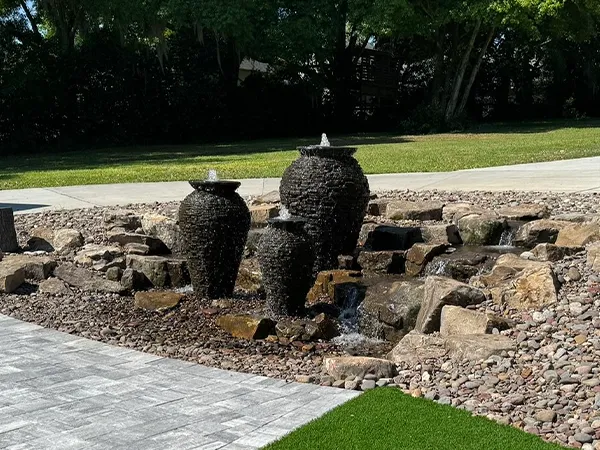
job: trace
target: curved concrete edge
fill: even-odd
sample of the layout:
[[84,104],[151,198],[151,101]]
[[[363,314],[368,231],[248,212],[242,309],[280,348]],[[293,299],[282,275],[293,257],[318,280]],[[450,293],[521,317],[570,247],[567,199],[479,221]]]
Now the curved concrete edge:
[[[402,190],[493,191],[587,192],[600,192],[600,157],[465,170],[446,172],[368,175],[372,192]],[[159,182],[157,183],[143,183],[92,185],[0,191],[0,207],[10,206],[18,213],[31,213],[51,210],[72,209],[106,206],[121,206],[126,204],[180,201],[192,190],[191,186],[186,182]],[[257,196],[279,188],[280,178],[265,178],[263,179],[242,179],[238,192],[243,196]]]

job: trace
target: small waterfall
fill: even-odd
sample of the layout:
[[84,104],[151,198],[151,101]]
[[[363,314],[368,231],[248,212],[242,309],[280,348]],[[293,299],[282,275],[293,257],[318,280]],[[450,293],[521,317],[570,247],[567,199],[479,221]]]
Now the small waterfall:
[[358,315],[358,307],[361,301],[361,293],[356,287],[352,287],[347,291],[340,315],[338,317],[341,335],[331,341],[344,347],[352,348],[361,345],[374,345],[382,342],[381,340],[369,337],[364,335],[359,332]]
[[513,245],[514,239],[516,232],[517,231],[513,228],[508,228],[503,231],[503,232],[500,238],[499,245],[501,246],[505,246],[512,247]]
[[446,258],[435,258],[431,263],[427,265],[426,270],[426,275],[446,275],[446,269],[450,261]]

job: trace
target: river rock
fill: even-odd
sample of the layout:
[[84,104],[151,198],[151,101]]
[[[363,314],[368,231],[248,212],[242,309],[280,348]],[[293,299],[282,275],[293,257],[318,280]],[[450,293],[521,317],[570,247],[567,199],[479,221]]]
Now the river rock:
[[382,338],[392,342],[396,342],[415,326],[417,316],[420,309],[424,293],[423,282],[419,280],[409,281],[384,281],[368,287],[365,298],[358,308],[359,322],[359,329],[362,334],[376,338]]
[[12,293],[17,289],[24,283],[25,279],[25,272],[23,268],[19,266],[11,264],[6,264],[4,260],[0,264],[0,293]]
[[501,219],[494,215],[482,215],[472,214],[461,217],[458,221],[458,227],[462,240],[465,245],[494,245],[499,243],[501,236],[507,225],[505,219]]
[[121,294],[125,292],[125,290],[120,283],[104,279],[97,276],[85,269],[76,266],[70,263],[63,263],[54,270],[54,275],[67,283],[71,286],[79,288],[85,291],[111,293],[117,293]]
[[513,240],[513,244],[519,247],[532,248],[541,243],[555,243],[557,239],[559,231],[570,224],[570,222],[547,219],[542,219],[526,223],[518,229]]
[[14,255],[7,255],[4,259],[1,264],[14,267],[15,268],[21,268],[23,271],[26,279],[40,280],[44,280],[49,277],[54,269],[57,265],[56,261],[52,258],[47,256],[38,256],[13,254]]
[[481,334],[479,335],[456,335],[445,337],[445,346],[448,351],[448,356],[453,359],[464,361],[476,361],[485,360],[494,355],[499,355],[505,352],[516,350],[516,342],[506,336],[491,334]]
[[134,211],[122,209],[113,209],[115,210],[104,211],[103,218],[105,229],[108,230],[117,229],[129,231],[134,231],[142,227],[141,216]]
[[135,308],[138,308],[153,311],[161,311],[173,308],[173,307],[177,306],[184,297],[184,295],[180,293],[157,291],[151,292],[136,292],[134,299]]
[[368,374],[373,375],[377,378],[392,378],[395,374],[395,370],[394,365],[391,361],[383,359],[357,356],[349,356],[347,357],[334,357],[325,359],[323,365],[324,372],[336,380],[340,380],[352,377],[364,378]]
[[444,277],[431,276],[426,278],[424,286],[424,299],[416,321],[415,330],[424,333],[431,333],[439,330],[442,308],[446,305],[464,306],[471,305],[476,305],[485,301],[485,295],[481,290],[460,282]]
[[440,331],[440,335],[444,337],[454,335],[489,334],[495,328],[501,331],[510,328],[509,322],[504,319],[493,315],[471,310],[456,306],[447,305],[442,308]]
[[224,315],[217,318],[216,323],[218,326],[233,336],[239,338],[248,340],[259,339],[265,339],[267,336],[275,334],[275,322],[268,318],[254,315]]
[[443,224],[441,225],[427,225],[420,228],[422,237],[426,244],[431,244],[461,245],[463,242],[458,229],[456,225],[452,224]]
[[588,248],[587,253],[587,264],[594,272],[600,273],[600,244],[594,244]]
[[424,334],[413,330],[403,337],[400,341],[386,357],[396,364],[404,363],[410,366],[425,362],[430,359],[436,359],[444,357],[448,352],[445,346],[445,340],[439,336]]
[[362,226],[359,238],[359,245],[365,249],[371,251],[390,251],[407,250],[416,243],[423,242],[421,229],[416,227],[401,227],[385,225],[381,225],[373,223],[367,223]]
[[502,208],[496,212],[499,216],[508,220],[525,221],[530,221],[549,217],[550,212],[547,206],[542,204],[526,203],[516,206],[511,206]]
[[172,254],[182,254],[181,244],[182,245],[181,233],[180,228],[176,221],[169,218],[163,215],[155,214],[146,214],[142,217],[141,222],[142,228],[145,234],[156,238],[163,242]]
[[358,265],[366,272],[388,274],[399,274],[404,272],[405,268],[405,252],[397,251],[361,251],[357,260]]
[[414,244],[406,254],[406,274],[415,277],[422,273],[428,263],[435,257],[445,252],[448,246],[445,244]]
[[416,202],[400,200],[388,203],[386,210],[386,217],[393,220],[416,220],[425,221],[429,220],[442,221],[442,210],[444,205],[442,203],[429,201],[420,201]]
[[560,230],[555,245],[567,247],[583,247],[588,244],[600,241],[600,223],[590,223],[578,224],[574,223],[564,227]]

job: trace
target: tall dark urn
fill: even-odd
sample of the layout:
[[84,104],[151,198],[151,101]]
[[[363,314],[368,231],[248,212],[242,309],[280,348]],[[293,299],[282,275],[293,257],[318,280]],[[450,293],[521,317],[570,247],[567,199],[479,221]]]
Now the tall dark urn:
[[240,185],[237,181],[189,181],[195,190],[182,201],[179,211],[179,219],[183,242],[183,252],[187,260],[194,290],[198,296],[211,299],[228,297],[232,295],[250,225],[250,213],[243,199],[235,192]]
[[298,315],[303,312],[307,294],[312,284],[312,271],[314,260],[314,253],[310,238],[304,229],[305,219],[294,217],[288,219],[276,218],[268,220],[269,225],[259,243],[258,252],[258,259],[262,270],[263,284],[266,294],[268,312],[273,315]]
[[301,156],[288,167],[284,173],[280,187],[281,199],[292,215],[303,217],[307,220],[306,229],[312,239],[316,257],[313,270],[315,274],[321,271],[333,269],[338,266],[338,256],[342,254],[352,254],[356,245],[369,200],[369,187],[367,179],[358,163],[354,158],[355,148],[326,146],[299,147]]

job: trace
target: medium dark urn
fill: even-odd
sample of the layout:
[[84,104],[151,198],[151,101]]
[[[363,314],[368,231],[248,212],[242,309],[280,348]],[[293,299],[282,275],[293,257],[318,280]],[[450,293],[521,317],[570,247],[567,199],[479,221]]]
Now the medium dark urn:
[[245,244],[250,226],[250,213],[243,199],[235,192],[240,185],[237,181],[189,181],[195,190],[182,201],[179,211],[179,219],[183,242],[183,252],[186,257],[194,291],[198,297],[213,299],[230,297],[233,292]]
[[305,219],[293,217],[288,219],[278,218],[270,219],[265,233],[259,242],[258,253],[258,259],[261,267],[263,280],[267,301],[267,309],[270,314],[275,316],[284,315],[298,315],[303,312],[307,294],[312,284],[312,271],[314,260],[314,253],[310,238],[304,229]]
[[292,215],[303,217],[307,220],[306,229],[312,240],[316,256],[313,273],[337,268],[339,255],[353,253],[355,249],[369,200],[369,187],[367,179],[353,155],[357,149],[346,147],[320,146],[299,147],[300,155],[284,172],[280,187],[281,200]]

